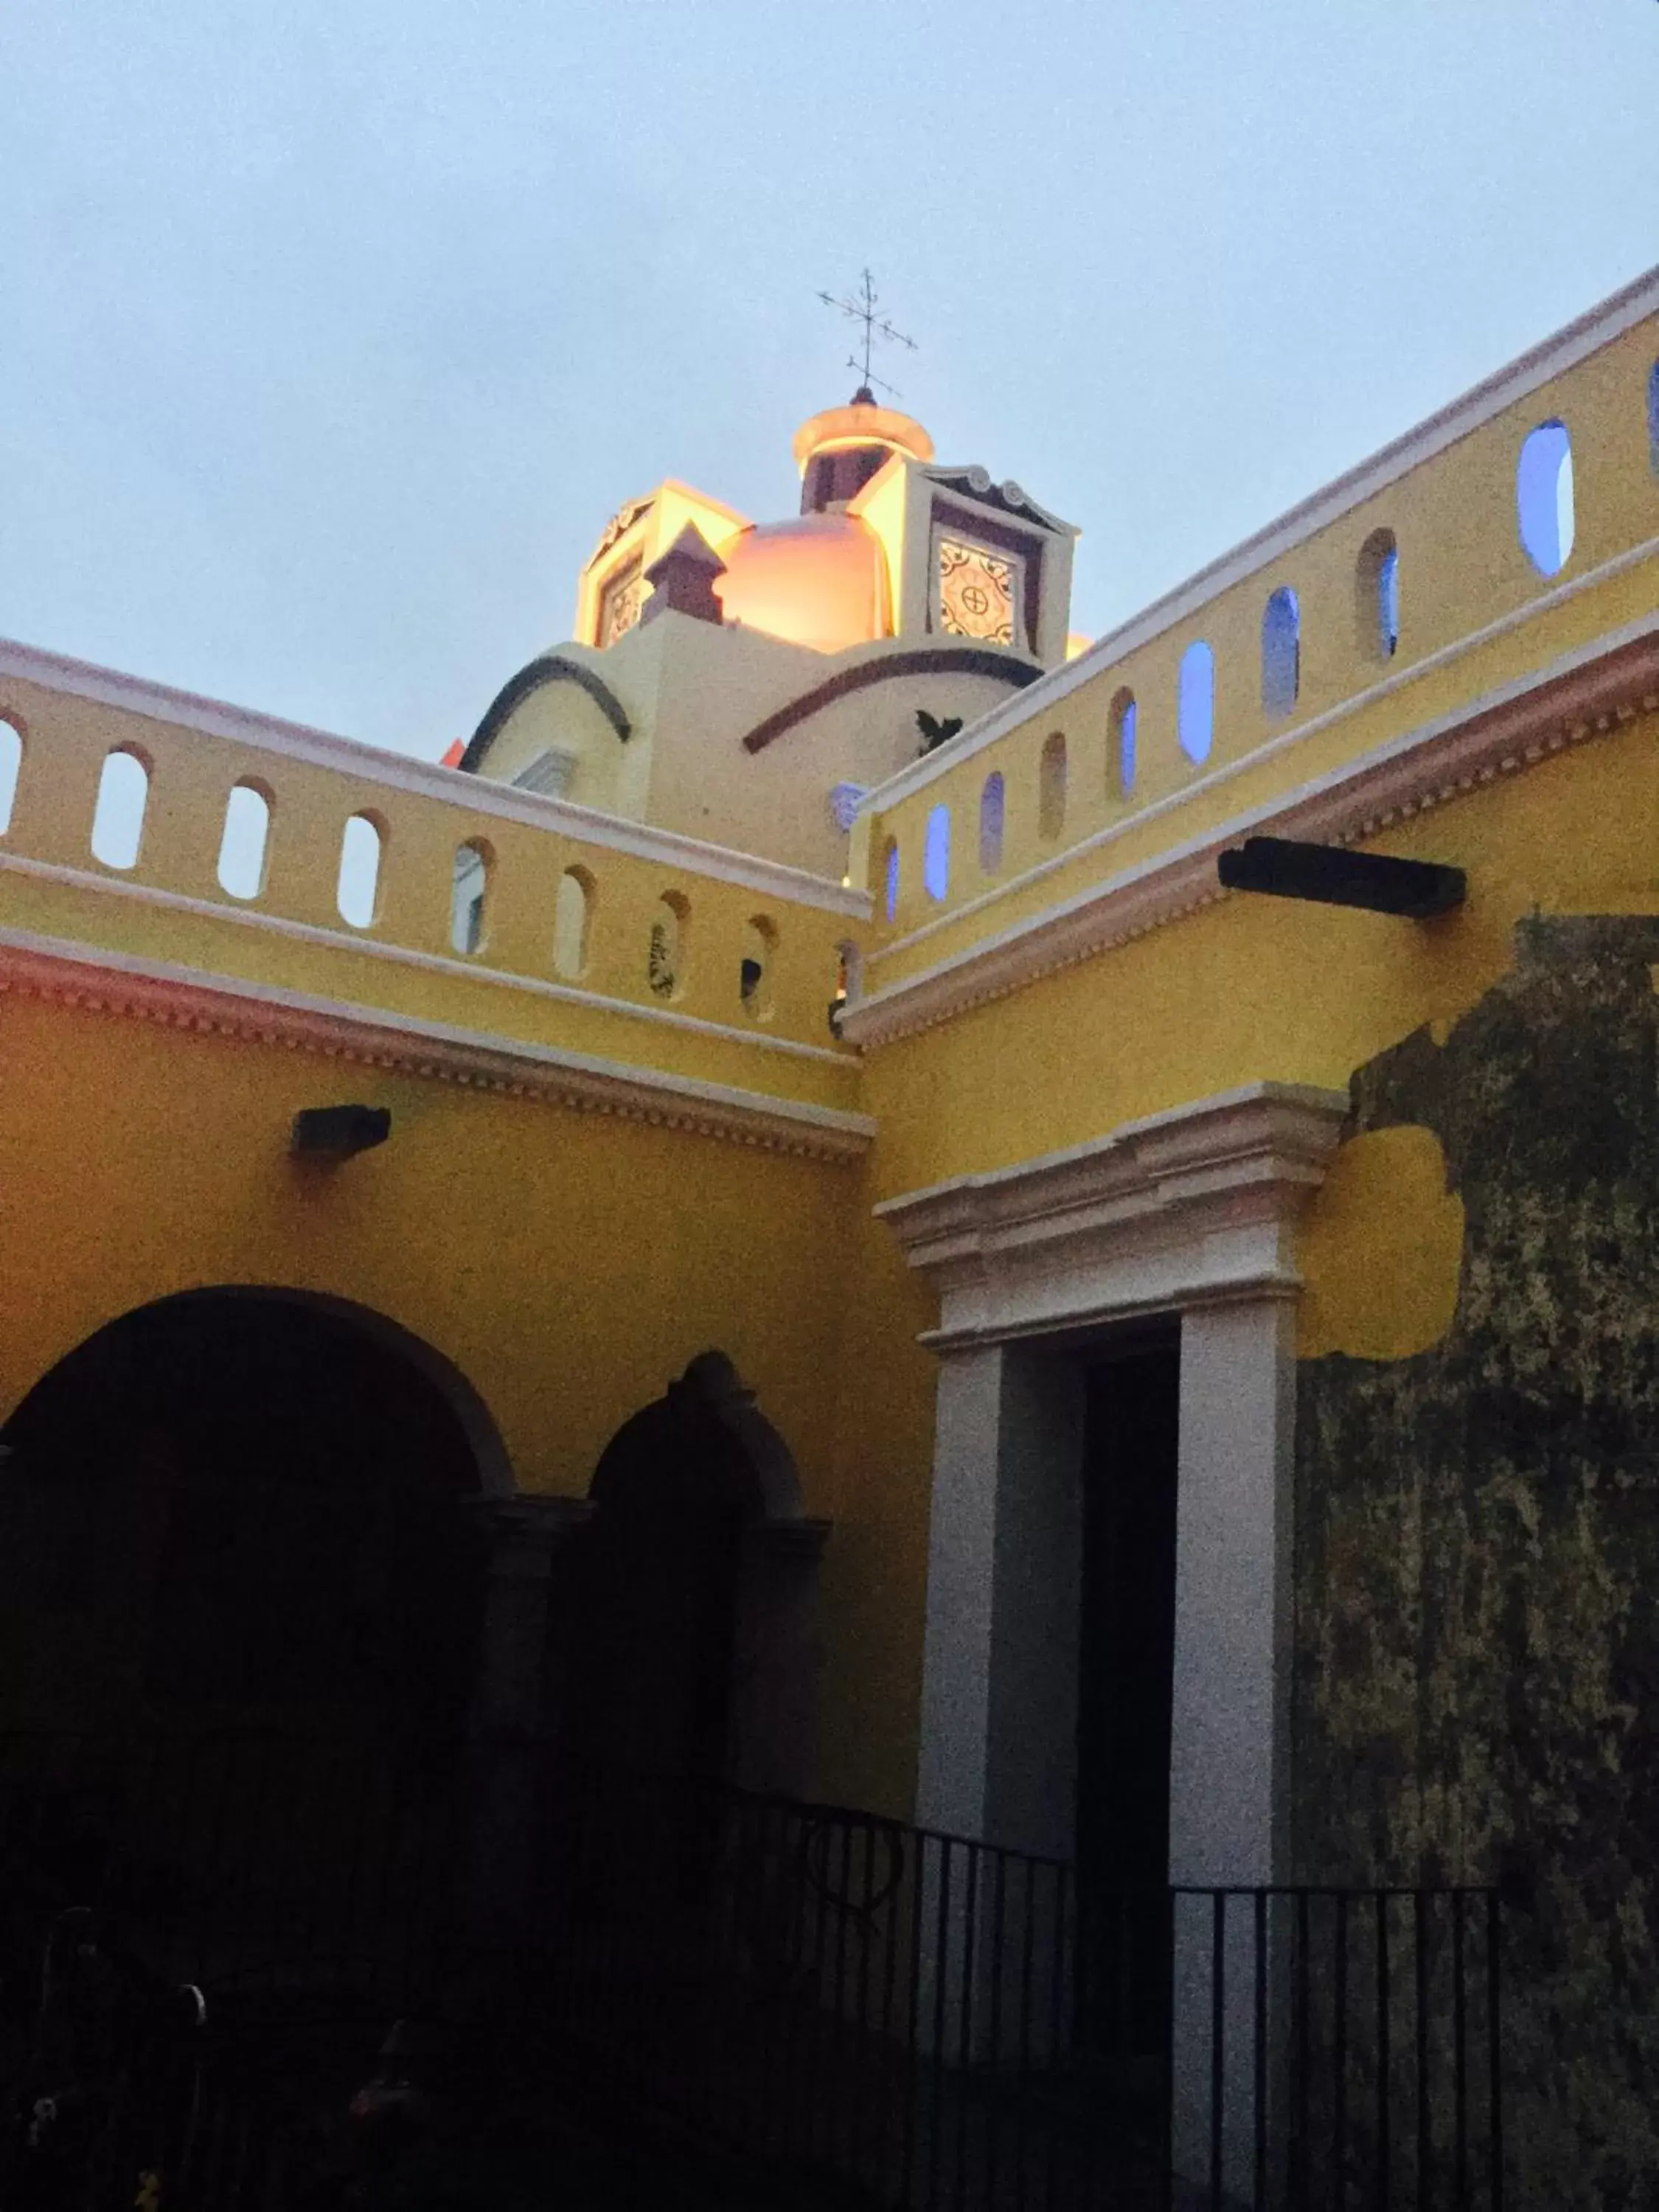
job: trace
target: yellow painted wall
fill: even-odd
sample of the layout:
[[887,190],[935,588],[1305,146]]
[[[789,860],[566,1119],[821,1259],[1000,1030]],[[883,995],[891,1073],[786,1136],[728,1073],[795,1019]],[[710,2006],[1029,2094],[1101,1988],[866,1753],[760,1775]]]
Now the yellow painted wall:
[[[1264,568],[1213,592],[1200,607],[1126,653],[1104,641],[1071,672],[1093,672],[1059,702],[1033,695],[1015,727],[969,757],[941,757],[935,775],[876,810],[870,832],[873,868],[889,836],[900,846],[902,891],[894,926],[878,928],[872,952],[871,986],[883,986],[1340,766],[1404,731],[1425,725],[1651,611],[1659,596],[1659,482],[1648,460],[1647,380],[1659,350],[1659,318],[1653,318],[1426,459]],[[1577,532],[1571,556],[1558,577],[1540,578],[1521,548],[1516,525],[1516,462],[1528,431],[1553,415],[1565,420],[1572,438]],[[1359,550],[1379,526],[1394,531],[1401,553],[1401,635],[1397,654],[1385,662],[1362,649],[1355,602]],[[1288,582],[1301,605],[1301,690],[1292,714],[1268,717],[1261,704],[1261,622],[1268,593]],[[1201,766],[1188,763],[1176,744],[1176,681],[1182,651],[1200,636],[1215,649],[1214,748]],[[1057,728],[1068,737],[1070,774],[1066,830],[1054,848],[1037,836],[1037,769],[1044,738]],[[1003,866],[991,882],[979,874],[975,851],[980,790],[993,769],[1006,776],[1007,825]],[[927,816],[939,804],[951,808],[957,856],[948,901],[938,906],[922,890],[921,854]],[[1116,789],[1110,707],[1125,686],[1138,700],[1138,781],[1127,800]],[[959,921],[952,917],[990,889],[1000,895]]]
[[[400,786],[401,763],[364,753],[362,771],[318,764],[9,678],[0,684],[0,708],[23,732],[24,757],[12,822],[0,846],[0,922],[471,1030],[587,1052],[746,1090],[842,1109],[854,1102],[856,1058],[835,1051],[824,1019],[850,915],[710,874],[696,856],[665,848],[660,859],[617,851],[575,813],[541,802],[534,823],[488,816],[472,806],[477,780],[433,771],[446,795]],[[130,744],[153,769],[143,844],[131,872],[102,869],[88,847],[100,773],[108,751]],[[267,883],[257,902],[238,902],[221,890],[216,872],[226,802],[234,782],[252,778],[275,797]],[[374,815],[386,828],[380,909],[373,928],[356,932],[340,919],[335,895],[343,828],[360,811]],[[449,938],[455,848],[476,837],[494,854],[485,939],[477,956],[457,956]],[[588,969],[572,982],[553,968],[553,919],[560,873],[571,865],[587,869],[596,887]],[[691,909],[683,989],[665,1009],[649,988],[647,958],[652,917],[665,891],[684,896]],[[758,913],[778,929],[771,1018],[757,1024],[744,1013],[738,989],[747,925]]]
[[[281,1285],[354,1300],[402,1324],[459,1368],[484,1398],[523,1487],[581,1494],[608,1436],[708,1346],[726,1350],[798,1452],[810,1510],[824,1511],[849,1187],[857,1170],[671,1129],[332,1060],[320,1054],[191,1031],[0,993],[0,1419],[64,1353],[108,1320],[180,1289],[231,1283]],[[301,1107],[349,1101],[391,1107],[393,1134],[385,1145],[332,1169],[289,1158],[289,1127]]]
[[1345,1087],[1354,1067],[1425,1022],[1456,1018],[1509,968],[1513,924],[1528,912],[1645,911],[1659,896],[1659,716],[1649,714],[1366,841],[1364,849],[1451,863],[1468,871],[1470,895],[1461,910],[1425,924],[1295,901],[1235,895],[932,1029],[873,1049],[865,1059],[863,1103],[881,1121],[882,1197],[971,1170],[998,1167],[1101,1134],[1121,1122],[1261,1079]]
[[848,867],[848,838],[831,817],[827,795],[841,781],[877,785],[919,756],[916,710],[972,720],[1011,695],[1012,686],[992,677],[957,674],[908,676],[831,701],[755,754],[744,750],[743,738],[774,712],[842,672],[908,645],[826,654],[738,626],[720,627],[672,613],[638,627],[603,655],[585,656],[615,691],[634,726],[623,745],[590,698],[574,684],[553,684],[533,692],[507,720],[489,748],[483,772],[489,781],[508,781],[549,745],[563,746],[579,756],[571,799],[784,863],[838,883]]
[[[0,690],[27,744],[16,817],[0,848],[0,923],[466,1029],[604,1054],[634,1066],[876,1116],[879,1134],[862,1164],[847,1167],[0,994],[0,1259],[6,1309],[0,1388],[6,1406],[100,1322],[172,1291],[213,1282],[273,1282],[355,1299],[408,1328],[462,1370],[485,1399],[526,1486],[579,1492],[613,1429],[709,1344],[730,1352],[798,1455],[810,1509],[836,1521],[825,1571],[824,1791],[902,1812],[913,1788],[936,1367],[915,1339],[934,1320],[931,1294],[870,1212],[877,1200],[1097,1138],[1124,1122],[1264,1078],[1342,1089],[1354,1068],[1422,1025],[1452,1023],[1506,971],[1515,923],[1528,912],[1659,912],[1659,714],[1651,712],[1389,830],[1370,849],[1458,864],[1471,884],[1463,909],[1423,926],[1296,902],[1231,896],[866,1056],[824,1049],[837,943],[866,939],[877,988],[1507,684],[1520,683],[1659,603],[1659,482],[1647,467],[1644,389],[1659,331],[1645,325],[1431,459],[1287,556],[1115,664],[1109,653],[1059,707],[1040,700],[976,759],[951,757],[874,818],[905,854],[905,900],[892,933],[809,894],[762,896],[690,857],[620,853],[573,810],[522,823],[489,819],[467,785],[414,789],[9,681]],[[740,735],[827,659],[666,617],[606,655],[627,699],[629,666],[654,672],[648,811],[763,851],[775,820],[822,808],[836,746],[897,743],[872,694],[757,757],[740,753]],[[1425,1132],[1396,1131],[1340,1153],[1304,1224],[1303,1351],[1405,1357],[1446,1326],[1461,1234]],[[1514,535],[1514,458],[1527,428],[1559,411],[1573,430],[1579,537],[1558,590],[1531,572]],[[970,913],[978,788],[992,766],[1008,776],[1006,878],[1035,860],[1037,759],[1054,728],[1070,744],[1068,813],[1054,869]],[[137,743],[155,763],[153,821],[132,881],[168,897],[126,898],[86,851],[99,763],[115,742]],[[258,910],[298,929],[249,927],[212,874],[227,792],[246,775],[269,780],[277,805],[270,878]],[[1275,749],[1256,694],[1261,603],[1281,580],[1301,593],[1304,659],[1294,743]],[[347,1097],[392,1107],[393,1141],[325,1176],[287,1160],[291,1114]],[[1376,522],[1397,532],[1403,561],[1401,652],[1386,669],[1363,662],[1353,611],[1355,555]],[[356,808],[380,812],[390,833],[385,900],[370,945],[344,932],[333,907],[340,827]],[[552,896],[560,870],[578,856],[599,884],[593,963],[580,990],[550,993]],[[1188,636],[1217,647],[1216,775],[1186,769],[1174,744],[1175,665]],[[643,962],[653,902],[668,888],[692,901],[688,1026],[657,1019]],[[452,859],[459,838],[477,835],[495,853],[495,905],[481,960],[455,960],[447,946]],[[745,1032],[736,981],[750,917],[769,911],[780,926],[774,1021]],[[1139,696],[1141,781],[1129,805],[1110,792],[1106,712],[1125,679]],[[956,811],[957,874],[942,913],[918,894],[922,824],[941,799]],[[509,737],[529,749],[577,705],[548,699]],[[961,712],[955,679],[930,679],[936,712]]]
[[[830,816],[828,794],[842,781],[872,786],[917,757],[921,744],[915,711],[972,719],[1008,696],[1012,687],[993,678],[959,674],[905,676],[833,701],[754,754],[744,750],[742,738],[769,712],[808,686],[801,679],[751,714],[744,685],[727,680],[735,647],[752,651],[753,633],[738,639],[708,625],[670,617],[653,627],[675,633],[664,659],[665,683],[658,709],[649,811],[652,822],[705,837],[715,836],[838,881],[847,868],[848,837]],[[844,655],[817,657],[807,681],[818,684],[846,667],[886,656],[863,647]]]
[[[866,1170],[870,1202],[1084,1142],[1129,1121],[1259,1079],[1345,1089],[1356,1067],[1425,1024],[1454,1022],[1509,969],[1514,925],[1531,912],[1659,912],[1659,714],[1650,714],[1371,841],[1370,849],[1455,863],[1469,872],[1469,899],[1461,912],[1423,924],[1283,900],[1233,896],[933,1028],[872,1049],[865,1061],[862,1102],[880,1128]],[[866,1220],[857,1227],[857,1303],[844,1346],[856,1389],[842,1400],[839,1486],[880,1491],[859,1507],[859,1524],[878,1531],[887,1605],[877,1662],[892,1701],[878,1735],[844,1750],[846,1788],[890,1790],[914,1767],[936,1365],[914,1342],[938,1316],[921,1279],[906,1275],[888,1231]],[[1445,1193],[1438,1147],[1425,1130],[1394,1130],[1340,1150],[1302,1231],[1301,1352],[1401,1358],[1435,1341],[1453,1316],[1462,1244],[1462,1205]]]
[[[648,743],[623,742],[596,702],[575,683],[561,681],[544,684],[530,694],[507,719],[489,750],[486,771],[489,780],[510,783],[545,750],[554,747],[574,756],[575,765],[570,785],[562,795],[574,804],[632,819],[645,818],[649,759]],[[617,671],[592,654],[581,657],[597,666],[633,723],[641,718],[632,694],[617,685]]]

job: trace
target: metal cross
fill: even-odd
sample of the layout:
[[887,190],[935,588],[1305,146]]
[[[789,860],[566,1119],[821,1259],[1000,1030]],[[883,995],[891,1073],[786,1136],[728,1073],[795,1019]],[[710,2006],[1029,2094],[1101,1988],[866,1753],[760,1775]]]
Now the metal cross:
[[822,301],[863,325],[861,362],[859,355],[849,356],[846,365],[860,372],[862,390],[876,383],[893,398],[902,397],[895,387],[872,375],[871,361],[873,343],[878,337],[896,342],[913,350],[917,349],[915,341],[900,331],[878,313],[878,300],[871,271],[866,268],[862,271],[860,293],[852,301],[837,298],[823,290],[817,295]]

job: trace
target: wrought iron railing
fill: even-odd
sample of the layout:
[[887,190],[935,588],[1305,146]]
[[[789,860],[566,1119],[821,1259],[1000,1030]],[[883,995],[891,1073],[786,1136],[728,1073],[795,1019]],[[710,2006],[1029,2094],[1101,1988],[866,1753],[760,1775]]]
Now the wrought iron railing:
[[564,2023],[646,2097],[789,2172],[839,2176],[880,2203],[908,2207],[1170,2206],[1502,2208],[1499,1899],[1490,1890],[1091,1886],[1072,1865],[849,1810],[754,1796],[721,1787],[589,1772],[567,1799],[550,1937]]
[[131,2064],[111,2077],[103,2155],[123,2169],[155,2136],[155,2100],[165,2100],[173,2174],[198,2211],[344,2201],[341,2122],[394,2016],[449,2023],[483,2066],[469,2077],[476,2148],[502,2112],[606,2108],[615,2145],[653,2123],[729,2161],[711,2201],[738,2203],[741,2171],[772,2205],[854,2203],[923,2212],[1151,2212],[1153,2207],[1503,2211],[1501,1917],[1498,1895],[1480,1889],[1114,1888],[1064,1863],[859,1811],[581,1765],[540,1744],[330,1745],[241,1732],[185,1740],[0,1739],[0,2027],[10,2038],[13,2145],[40,2081],[40,1966],[45,1932],[67,1907],[93,1905],[149,1990],[200,1985],[207,2025],[179,2047],[191,2094]]

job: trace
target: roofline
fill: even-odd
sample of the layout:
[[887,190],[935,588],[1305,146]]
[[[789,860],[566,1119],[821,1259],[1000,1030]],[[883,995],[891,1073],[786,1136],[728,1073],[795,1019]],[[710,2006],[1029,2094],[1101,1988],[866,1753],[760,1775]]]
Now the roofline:
[[463,773],[477,774],[494,740],[516,708],[537,691],[554,684],[570,683],[583,690],[599,708],[619,740],[625,744],[632,734],[631,723],[617,695],[600,675],[563,649],[541,655],[515,673],[496,695],[466,745],[458,766]]
[[1042,679],[1018,701],[994,707],[951,744],[946,758],[931,756],[899,771],[867,793],[862,811],[885,809],[993,743],[1034,708],[1055,704],[1117,659],[1177,624],[1231,586],[1269,566],[1413,469],[1473,433],[1517,400],[1601,350],[1659,310],[1659,266],[1656,266],[1209,563]]
[[0,639],[0,676],[275,753],[362,780],[443,800],[480,813],[566,832],[586,842],[672,868],[678,867],[810,907],[866,919],[872,910],[869,894],[781,863],[491,780],[7,640]]
[[874,655],[836,672],[765,717],[742,738],[743,747],[753,755],[795,726],[842,697],[879,683],[925,675],[975,674],[1005,681],[1018,691],[1041,679],[1042,665],[1003,647],[941,642]]

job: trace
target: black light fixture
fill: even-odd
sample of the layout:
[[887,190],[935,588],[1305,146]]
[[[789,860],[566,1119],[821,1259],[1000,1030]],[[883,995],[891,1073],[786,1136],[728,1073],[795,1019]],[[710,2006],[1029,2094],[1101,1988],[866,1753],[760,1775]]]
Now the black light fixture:
[[1389,915],[1420,920],[1447,913],[1462,904],[1468,890],[1465,871],[1450,866],[1359,852],[1313,842],[1254,836],[1218,854],[1218,878],[1224,888],[1359,908]]
[[391,1133],[390,1109],[348,1104],[304,1109],[296,1114],[292,1123],[290,1152],[295,1158],[341,1160],[384,1143]]

